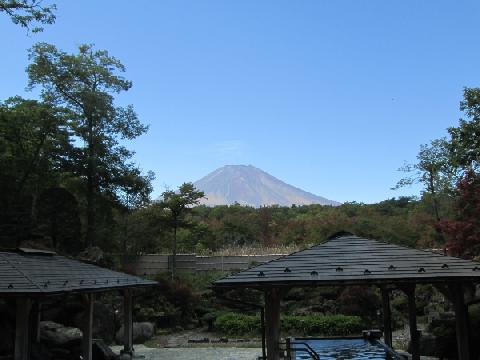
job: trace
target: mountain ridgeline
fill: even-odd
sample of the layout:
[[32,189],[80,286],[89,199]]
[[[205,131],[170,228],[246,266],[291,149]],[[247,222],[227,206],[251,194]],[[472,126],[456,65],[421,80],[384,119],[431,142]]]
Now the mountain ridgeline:
[[316,204],[336,206],[341,204],[340,203],[302,190],[286,183],[259,169],[250,165],[227,165],[216,170],[194,183],[195,187],[205,192],[205,197],[201,203],[209,206],[222,205],[230,205],[236,203],[256,207],[267,205],[276,205],[283,206]]

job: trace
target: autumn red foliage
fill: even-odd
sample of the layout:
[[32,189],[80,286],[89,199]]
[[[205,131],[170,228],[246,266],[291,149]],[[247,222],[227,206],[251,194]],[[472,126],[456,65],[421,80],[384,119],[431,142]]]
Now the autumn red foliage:
[[456,213],[456,218],[448,220],[446,219],[439,222],[438,226],[447,239],[446,246],[450,254],[458,255],[467,258],[471,258],[480,254],[480,176],[470,169],[459,182],[457,186],[458,195],[454,205],[454,209]]

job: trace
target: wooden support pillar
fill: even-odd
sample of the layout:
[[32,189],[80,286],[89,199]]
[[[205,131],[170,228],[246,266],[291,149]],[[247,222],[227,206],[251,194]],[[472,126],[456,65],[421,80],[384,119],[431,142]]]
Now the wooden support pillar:
[[132,294],[131,290],[124,290],[124,349],[122,350],[122,354],[127,354],[133,356],[134,349],[133,348],[133,301]]
[[415,285],[408,285],[403,289],[408,298],[409,323],[410,331],[411,350],[412,356],[412,360],[420,360],[419,349],[419,339],[420,335],[417,328],[416,307],[415,296]]
[[392,348],[393,348],[392,337],[392,326],[391,319],[390,296],[390,291],[385,287],[381,287],[382,302],[383,308],[383,320],[384,334],[384,338],[385,344]]
[[92,360],[92,354],[93,332],[93,320],[94,298],[94,294],[87,294],[86,299],[86,314],[83,320],[84,322],[82,331],[83,335],[82,340],[82,346],[83,360]]
[[261,323],[262,341],[262,359],[265,360],[266,358],[266,342],[265,323],[265,309],[263,306],[261,309]]
[[280,349],[279,345],[280,337],[280,295],[278,289],[273,288],[265,290],[265,307],[266,329],[266,340],[267,356],[267,360],[280,360]]
[[30,320],[31,337],[32,341],[36,343],[40,343],[40,332],[41,310],[41,304],[37,299],[32,305]]
[[453,284],[449,286],[453,302],[454,309],[455,313],[456,325],[457,351],[459,360],[470,360],[470,338],[469,323],[468,308],[465,303],[464,292],[464,286],[461,284]]
[[30,312],[32,303],[30,299],[26,298],[18,298],[16,301],[16,322],[15,345],[15,351],[14,360],[29,360],[30,337],[29,336],[30,321],[29,320],[30,316]]

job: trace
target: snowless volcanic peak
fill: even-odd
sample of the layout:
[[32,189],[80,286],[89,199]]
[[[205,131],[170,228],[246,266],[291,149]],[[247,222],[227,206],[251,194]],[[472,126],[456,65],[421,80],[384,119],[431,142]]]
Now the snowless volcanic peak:
[[236,203],[257,207],[265,205],[278,205],[283,206],[316,204],[338,206],[338,202],[324,198],[302,190],[286,183],[259,169],[251,165],[227,165],[216,170],[194,183],[195,187],[205,192],[206,197],[202,201],[203,204],[210,205],[228,205]]

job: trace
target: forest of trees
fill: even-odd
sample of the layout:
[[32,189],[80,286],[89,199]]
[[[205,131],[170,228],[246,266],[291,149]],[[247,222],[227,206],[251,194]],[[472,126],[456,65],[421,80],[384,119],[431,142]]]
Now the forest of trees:
[[[147,131],[147,127],[140,122],[132,106],[121,107],[115,104],[115,95],[130,89],[133,84],[122,76],[125,70],[121,62],[104,50],[97,50],[91,45],[80,45],[76,53],[71,54],[58,49],[53,44],[39,43],[31,48],[28,54],[30,63],[27,69],[28,79],[28,88],[40,90],[40,99],[27,99],[14,95],[10,98],[0,102],[0,235],[1,247],[13,247],[29,241],[68,253],[76,253],[88,246],[98,245],[106,248],[111,240],[111,236],[118,228],[115,218],[124,213],[149,201],[152,173],[143,174],[133,161],[133,153],[123,145],[127,140],[134,139]],[[37,0],[0,0],[0,12],[10,17],[12,21],[34,32],[43,30],[42,26],[55,22],[55,5],[46,6]]]
[[[153,173],[142,171],[133,160],[134,153],[125,146],[129,141],[145,134],[149,128],[140,122],[132,106],[121,107],[115,103],[115,95],[130,90],[132,83],[124,77],[125,69],[121,62],[107,52],[88,44],[80,45],[76,53],[66,53],[52,44],[38,43],[29,50],[28,88],[40,90],[40,98],[28,99],[14,95],[0,102],[0,246],[7,248],[33,242],[66,254],[76,254],[88,247],[97,246],[108,252],[130,254],[150,252],[214,252],[225,248],[247,246],[269,248],[284,246],[302,247],[322,241],[331,233],[342,230],[399,244],[424,248],[448,248],[450,252],[467,257],[479,256],[480,250],[480,88],[466,88],[460,107],[464,115],[457,126],[449,128],[447,137],[422,145],[415,163],[400,168],[407,175],[395,187],[401,187],[421,183],[424,191],[416,198],[401,197],[386,200],[376,204],[346,203],[337,207],[315,205],[305,206],[252,208],[238,205],[210,207],[196,206],[203,194],[188,183],[181,186],[178,191],[165,191],[161,201],[151,201]],[[36,32],[55,21],[55,6],[44,7],[36,0],[10,1],[0,0],[0,15],[9,16],[14,23]]]

